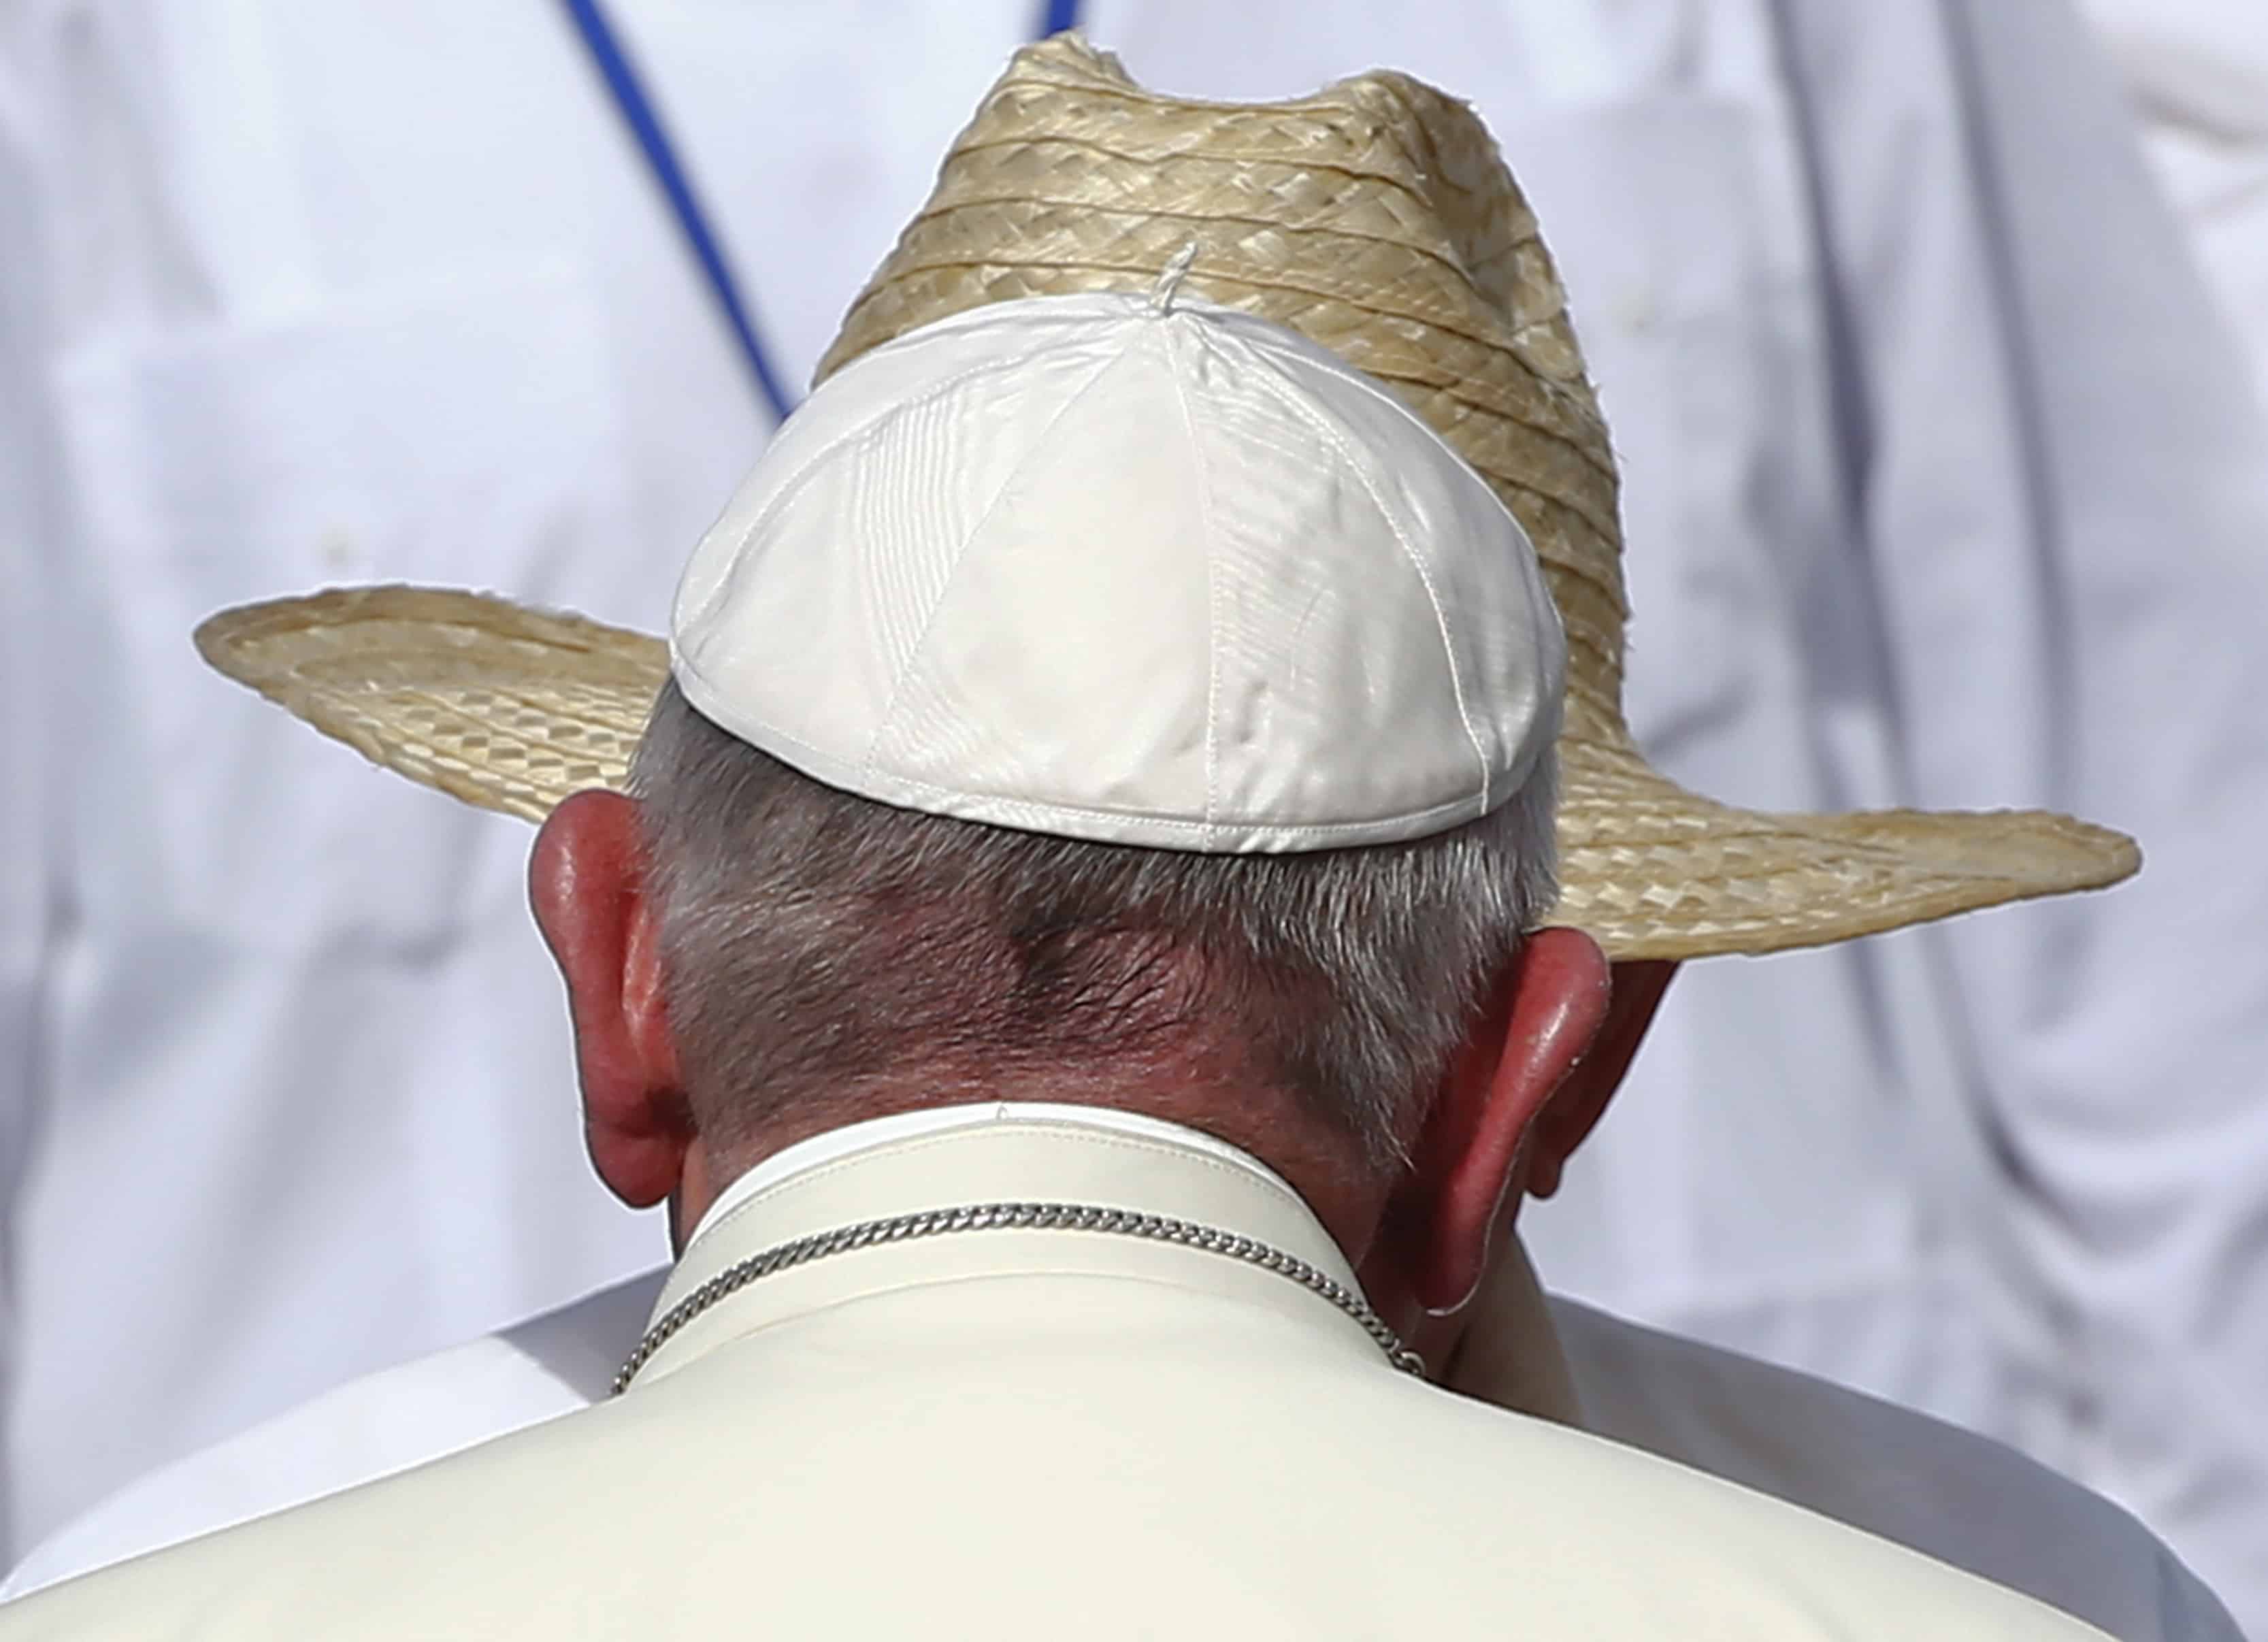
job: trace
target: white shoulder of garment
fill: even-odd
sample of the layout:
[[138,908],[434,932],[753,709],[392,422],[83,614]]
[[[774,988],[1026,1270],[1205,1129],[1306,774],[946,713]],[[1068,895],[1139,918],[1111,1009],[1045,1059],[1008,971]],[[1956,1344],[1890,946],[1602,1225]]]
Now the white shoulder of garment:
[[[2242,1642],[2219,1603],[2157,1540],[2119,1508],[1994,1442],[1887,1403],[1553,1298],[1550,1303],[1592,1430],[1883,1536],[2048,1602],[2128,1642]],[[147,1476],[36,1549],[0,1587],[5,1598],[420,1464],[599,1401],[642,1329],[667,1272],[657,1270],[512,1329],[350,1383],[230,1440]]]

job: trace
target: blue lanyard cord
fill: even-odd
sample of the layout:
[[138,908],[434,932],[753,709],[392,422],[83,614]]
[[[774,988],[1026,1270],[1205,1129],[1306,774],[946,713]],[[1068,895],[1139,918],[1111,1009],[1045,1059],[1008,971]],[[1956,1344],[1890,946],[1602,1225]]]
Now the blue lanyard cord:
[[663,193],[726,321],[734,335],[759,393],[776,420],[784,420],[795,404],[766,356],[721,244],[710,229],[689,179],[679,163],[659,114],[597,0],[562,0],[623,120],[637,143],[654,180]]
[[[626,126],[636,140],[656,186],[660,189],[727,325],[733,332],[758,393],[776,422],[784,420],[796,404],[769,359],[720,240],[711,230],[687,171],[681,164],[657,111],[599,0],[561,0]],[[1081,10],[1079,0],[1042,0],[1036,33],[1042,38],[1077,26]]]

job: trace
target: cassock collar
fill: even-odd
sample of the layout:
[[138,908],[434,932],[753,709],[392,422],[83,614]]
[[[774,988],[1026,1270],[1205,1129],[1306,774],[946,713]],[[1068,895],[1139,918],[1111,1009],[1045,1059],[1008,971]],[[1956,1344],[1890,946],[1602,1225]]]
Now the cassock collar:
[[[882,1117],[813,1137],[776,1154],[733,1182],[704,1215],[653,1307],[657,1321],[720,1271],[767,1248],[860,1221],[993,1201],[1084,1203],[1189,1219],[1259,1240],[1357,1287],[1347,1257],[1291,1186],[1260,1160],[1211,1135],[1138,1114],[1084,1105],[988,1102]],[[1342,1349],[1377,1359],[1376,1344],[1334,1307],[1284,1278],[1200,1251],[1096,1233],[1018,1231],[970,1233],[845,1252],[761,1279],[697,1317],[655,1354],[637,1381],[645,1386],[725,1343],[797,1314],[910,1285],[1042,1271],[1133,1277],[1233,1296],[1273,1309],[1314,1329],[1319,1349]],[[1471,1330],[1443,1379],[1453,1388],[1565,1425],[1581,1423],[1565,1359],[1532,1270],[1516,1244],[1491,1275]]]
[[1054,1102],[990,1101],[965,1103],[887,1115],[829,1130],[795,1143],[762,1160],[726,1187],[703,1214],[688,1243],[696,1242],[708,1228],[729,1218],[741,1204],[806,1171],[893,1141],[1007,1122],[1065,1123],[1183,1145],[1251,1171],[1262,1180],[1290,1191],[1289,1183],[1256,1157],[1203,1130],[1150,1116],[1104,1107]]

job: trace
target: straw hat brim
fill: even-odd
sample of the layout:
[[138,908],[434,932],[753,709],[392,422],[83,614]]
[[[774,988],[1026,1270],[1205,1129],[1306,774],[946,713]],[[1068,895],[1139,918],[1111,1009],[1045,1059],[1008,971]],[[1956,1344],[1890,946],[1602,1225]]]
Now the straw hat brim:
[[[2107,829],[2042,812],[1775,814],[1741,810],[1696,797],[1648,769],[1635,749],[1612,737],[1562,741],[1561,899],[1550,920],[1586,929],[1616,959],[1682,959],[1730,953],[1760,954],[1834,942],[2013,901],[2105,887],[2134,873],[2140,858],[2132,841]],[[575,791],[621,785],[668,664],[662,640],[577,616],[539,613],[495,597],[453,590],[378,586],[284,599],[222,612],[199,627],[195,642],[209,663],[389,769],[471,804],[535,821]]]

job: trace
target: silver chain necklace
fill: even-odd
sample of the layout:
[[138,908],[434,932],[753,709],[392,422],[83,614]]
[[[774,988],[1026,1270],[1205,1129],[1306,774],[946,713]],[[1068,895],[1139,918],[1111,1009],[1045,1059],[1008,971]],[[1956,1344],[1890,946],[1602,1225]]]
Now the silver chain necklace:
[[921,1211],[858,1223],[794,1240],[742,1260],[703,1282],[649,1329],[615,1379],[612,1394],[620,1395],[661,1346],[702,1313],[762,1278],[824,1257],[870,1246],[958,1233],[1014,1229],[1065,1230],[1123,1235],[1175,1244],[1238,1260],[1287,1278],[1336,1307],[1366,1331],[1397,1368],[1423,1376],[1425,1366],[1362,1297],[1305,1260],[1250,1238],[1194,1222],[1117,1208],[1054,1203],[997,1203]]

